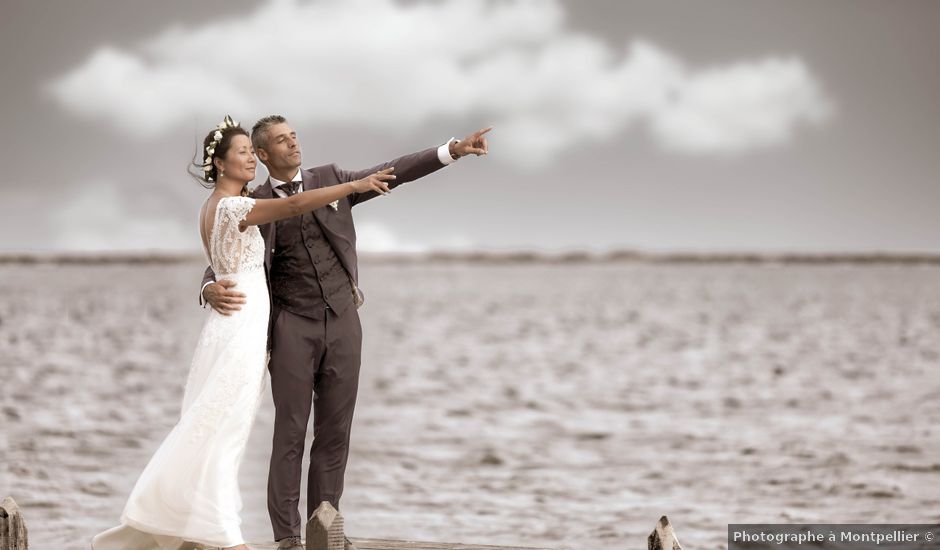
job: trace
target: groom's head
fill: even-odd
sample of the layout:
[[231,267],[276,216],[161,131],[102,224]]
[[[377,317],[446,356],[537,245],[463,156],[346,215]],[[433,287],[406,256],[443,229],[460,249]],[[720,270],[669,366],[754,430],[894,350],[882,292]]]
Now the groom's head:
[[252,129],[251,138],[252,144],[260,161],[268,168],[269,172],[279,173],[292,172],[301,166],[301,149],[295,132],[282,115],[269,115],[257,121]]

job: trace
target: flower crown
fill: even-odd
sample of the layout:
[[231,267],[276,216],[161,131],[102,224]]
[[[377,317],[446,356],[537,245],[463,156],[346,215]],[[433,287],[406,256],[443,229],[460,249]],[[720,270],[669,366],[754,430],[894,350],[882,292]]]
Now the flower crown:
[[213,178],[209,175],[213,168],[213,159],[216,148],[222,139],[224,130],[231,128],[238,127],[239,123],[235,121],[227,114],[221,123],[217,127],[213,135],[213,140],[206,148],[207,157],[203,165],[204,176],[207,182],[212,182]]

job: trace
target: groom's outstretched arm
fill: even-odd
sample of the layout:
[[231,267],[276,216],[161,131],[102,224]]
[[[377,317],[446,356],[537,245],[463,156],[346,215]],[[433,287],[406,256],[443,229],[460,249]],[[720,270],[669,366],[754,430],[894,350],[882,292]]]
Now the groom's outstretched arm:
[[[342,183],[362,179],[376,172],[389,168],[394,168],[395,179],[387,182],[390,189],[407,182],[415,180],[434,172],[455,161],[450,155],[446,153],[446,159],[440,157],[440,148],[433,148],[403,156],[393,160],[363,170],[351,171],[332,165],[338,179]],[[378,196],[377,192],[371,191],[364,193],[354,193],[347,196],[348,202],[353,206]],[[447,148],[446,144],[442,148]]]
[[[473,153],[478,156],[488,154],[488,145],[484,135],[493,128],[489,127],[473,133],[462,140],[451,139],[443,145],[407,155],[367,169],[356,171],[348,171],[333,165],[334,170],[340,182],[347,182],[364,178],[378,171],[393,167],[396,178],[387,182],[390,189],[404,183],[418,179],[438,170],[443,167],[453,163],[459,158]],[[366,193],[350,194],[347,198],[352,206],[378,196],[377,192],[371,191]]]

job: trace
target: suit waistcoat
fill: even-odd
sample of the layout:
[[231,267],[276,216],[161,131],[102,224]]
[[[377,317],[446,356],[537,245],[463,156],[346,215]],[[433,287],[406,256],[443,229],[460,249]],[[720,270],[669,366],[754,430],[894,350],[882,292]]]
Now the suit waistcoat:
[[311,212],[276,222],[275,250],[272,255],[269,276],[272,299],[275,306],[314,319],[323,319],[327,306],[338,314],[354,303],[349,276],[329,243],[325,238],[319,223]]

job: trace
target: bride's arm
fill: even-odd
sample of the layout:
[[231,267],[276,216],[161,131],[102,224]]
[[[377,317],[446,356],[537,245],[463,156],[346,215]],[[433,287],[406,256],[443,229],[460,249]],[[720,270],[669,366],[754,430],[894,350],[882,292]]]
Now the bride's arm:
[[327,205],[352,193],[362,193],[372,191],[385,195],[391,192],[386,182],[396,178],[391,173],[395,168],[388,168],[372,174],[362,179],[322,188],[301,192],[286,198],[270,199],[256,199],[255,205],[240,224],[241,228],[251,225],[261,225],[282,219],[294,217]]

